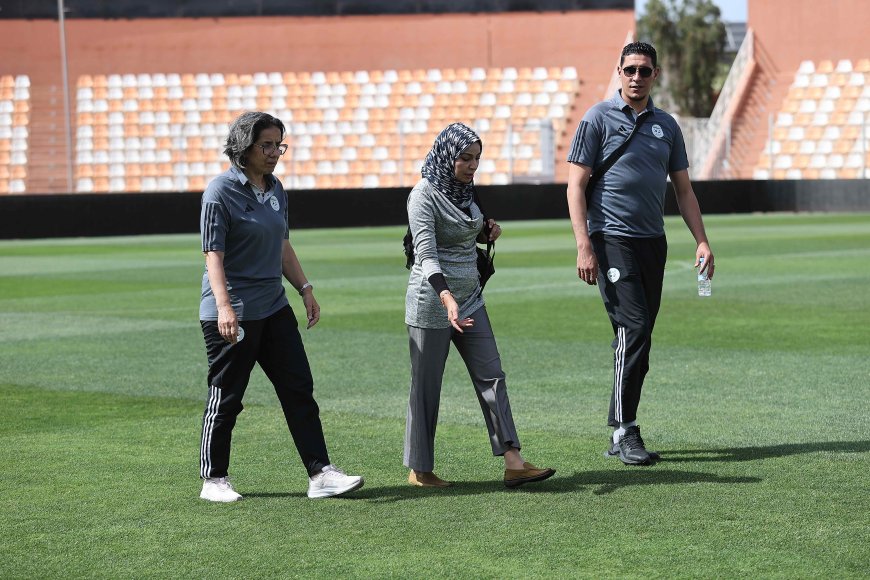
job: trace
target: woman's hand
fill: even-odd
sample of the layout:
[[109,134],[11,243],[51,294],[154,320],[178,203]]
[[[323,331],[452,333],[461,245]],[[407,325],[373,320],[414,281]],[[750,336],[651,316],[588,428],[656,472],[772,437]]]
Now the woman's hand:
[[234,345],[237,341],[239,329],[238,321],[236,313],[230,305],[222,305],[217,308],[218,312],[218,329],[224,340]]
[[309,329],[315,325],[316,325],[320,318],[320,307],[313,295],[313,288],[307,287],[303,293],[302,299],[305,307],[308,321],[306,329]]
[[447,311],[448,319],[452,327],[462,334],[463,332],[463,328],[468,328],[472,327],[474,322],[472,318],[459,319],[459,308],[457,303],[451,292],[448,290],[443,290],[439,296],[443,305]]
[[476,241],[480,243],[494,242],[501,235],[502,231],[500,226],[495,220],[490,218],[485,223],[483,228]]

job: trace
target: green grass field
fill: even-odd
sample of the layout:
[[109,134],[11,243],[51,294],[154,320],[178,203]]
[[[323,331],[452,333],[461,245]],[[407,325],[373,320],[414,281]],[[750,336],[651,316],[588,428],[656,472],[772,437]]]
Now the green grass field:
[[405,271],[400,227],[293,232],[292,239],[323,308],[322,323],[303,334],[314,371],[317,395],[333,461],[366,479],[366,487],[346,499],[307,500],[307,482],[271,387],[257,369],[235,432],[231,472],[245,502],[217,506],[199,500],[198,454],[207,365],[197,315],[202,260],[197,235],[0,242],[0,395],[5,412],[0,428],[1,578],[394,577],[506,578],[868,577],[870,481],[870,214],[707,216],[707,225],[718,267],[710,300],[696,297],[691,238],[681,222],[669,217],[670,258],[640,419],[647,444],[664,456],[653,468],[630,468],[602,457],[608,434],[605,422],[611,377],[611,330],[596,289],[578,283],[568,221],[506,222],[486,298],[508,379],[514,413],[527,459],[559,470],[549,482],[508,492],[502,487],[501,460],[491,456],[480,411],[460,358],[452,352],[443,389],[435,471],[457,484],[445,490],[411,488],[401,461],[409,366],[403,315]]

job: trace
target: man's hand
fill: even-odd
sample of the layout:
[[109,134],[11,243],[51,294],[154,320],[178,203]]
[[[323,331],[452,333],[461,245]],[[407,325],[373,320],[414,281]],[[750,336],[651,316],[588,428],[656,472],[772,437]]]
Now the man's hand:
[[598,265],[597,258],[592,250],[591,246],[585,245],[578,247],[577,264],[577,273],[578,277],[589,285],[597,285]]

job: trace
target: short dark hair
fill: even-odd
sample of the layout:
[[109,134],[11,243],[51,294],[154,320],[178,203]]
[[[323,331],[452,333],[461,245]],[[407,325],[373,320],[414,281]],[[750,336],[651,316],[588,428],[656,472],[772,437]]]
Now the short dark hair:
[[224,152],[229,158],[233,166],[243,171],[247,161],[244,154],[256,141],[263,130],[270,127],[276,127],[280,130],[282,140],[285,134],[285,125],[278,119],[264,112],[245,112],[232,123],[226,140]]
[[634,54],[644,55],[650,57],[653,67],[657,67],[657,56],[656,49],[650,44],[642,42],[634,42],[625,46],[622,51],[620,61],[620,67],[621,67],[626,56]]

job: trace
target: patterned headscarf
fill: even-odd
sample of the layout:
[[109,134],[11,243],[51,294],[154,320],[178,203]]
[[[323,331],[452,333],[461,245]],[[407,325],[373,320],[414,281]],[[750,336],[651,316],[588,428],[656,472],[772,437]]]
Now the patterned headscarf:
[[453,123],[443,130],[436,138],[433,145],[424,162],[421,173],[424,178],[428,180],[437,191],[446,197],[455,205],[460,208],[467,208],[472,201],[474,188],[473,183],[463,183],[455,178],[455,162],[464,150],[476,142],[482,142],[480,138],[472,129],[461,123]]

